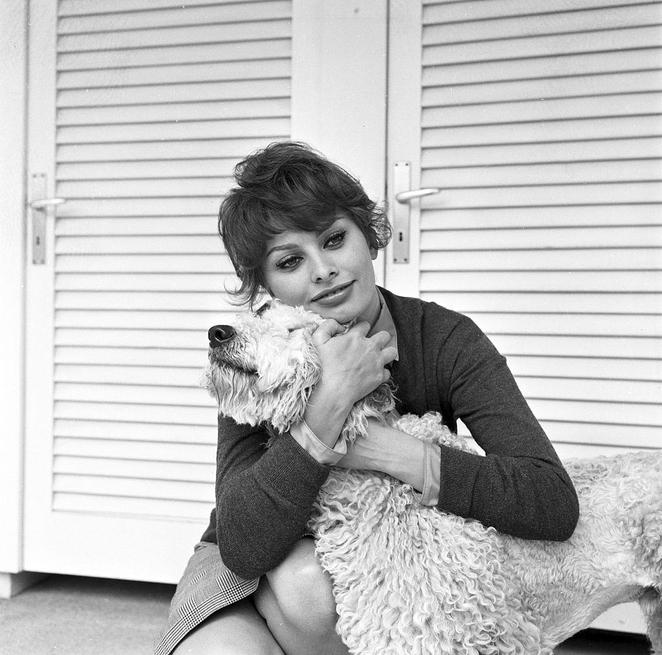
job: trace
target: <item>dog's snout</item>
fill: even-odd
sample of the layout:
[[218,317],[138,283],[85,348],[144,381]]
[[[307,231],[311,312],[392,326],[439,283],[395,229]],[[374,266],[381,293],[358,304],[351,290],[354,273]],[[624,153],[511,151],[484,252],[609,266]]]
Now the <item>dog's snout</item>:
[[216,347],[225,344],[235,336],[236,332],[230,325],[217,325],[210,328],[208,332],[209,343],[211,347]]

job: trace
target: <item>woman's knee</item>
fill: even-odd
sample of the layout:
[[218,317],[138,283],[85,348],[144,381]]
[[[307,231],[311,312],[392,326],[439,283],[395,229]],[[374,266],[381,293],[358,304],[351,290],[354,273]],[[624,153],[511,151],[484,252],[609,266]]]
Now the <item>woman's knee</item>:
[[[295,629],[308,634],[322,637],[334,631],[337,618],[330,577],[324,572],[315,556],[313,539],[305,538],[297,543],[290,554],[281,564],[266,575],[268,586],[263,593],[272,595],[271,601],[277,608],[282,620],[289,624]],[[257,606],[260,610],[259,593]]]
[[219,611],[207,619],[185,637],[175,649],[172,655],[284,655],[282,650],[249,599],[246,599]]

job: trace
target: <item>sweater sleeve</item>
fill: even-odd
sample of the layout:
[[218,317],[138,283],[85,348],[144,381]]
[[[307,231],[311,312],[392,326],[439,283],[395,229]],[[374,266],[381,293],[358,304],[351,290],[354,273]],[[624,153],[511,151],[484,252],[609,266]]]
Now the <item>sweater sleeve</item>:
[[576,492],[551,443],[523,397],[503,357],[473,322],[463,317],[440,350],[437,373],[440,378],[439,387],[448,391],[443,404],[451,408],[454,418],[463,420],[476,441],[487,454],[483,457],[442,446],[440,490],[438,507],[460,516],[474,518],[507,534],[530,539],[564,540],[570,537],[577,523],[579,511]]
[[329,468],[319,463],[287,433],[275,438],[270,446],[266,447],[268,436],[265,429],[236,424],[231,418],[219,417],[216,486],[216,539],[223,562],[236,574],[247,579],[258,577],[274,567],[284,559],[296,541],[303,536],[313,503],[321,486],[328,476]]

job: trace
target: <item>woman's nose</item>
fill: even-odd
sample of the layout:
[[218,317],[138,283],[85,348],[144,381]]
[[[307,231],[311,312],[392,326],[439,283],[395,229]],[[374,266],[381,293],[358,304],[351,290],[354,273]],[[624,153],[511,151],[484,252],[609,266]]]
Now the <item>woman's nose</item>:
[[319,282],[334,278],[337,274],[337,269],[331,257],[326,256],[320,256],[315,262],[313,270],[313,279],[315,282]]
[[209,343],[211,347],[216,347],[224,344],[231,340],[236,334],[235,329],[228,325],[217,325],[210,328],[208,332]]

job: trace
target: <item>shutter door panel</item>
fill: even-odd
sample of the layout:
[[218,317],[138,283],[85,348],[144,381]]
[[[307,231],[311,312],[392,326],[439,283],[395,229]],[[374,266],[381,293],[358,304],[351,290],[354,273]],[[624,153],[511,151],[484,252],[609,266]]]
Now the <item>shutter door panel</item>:
[[562,120],[584,115],[594,118],[601,116],[634,116],[644,114],[658,114],[662,105],[662,95],[658,92],[639,92],[635,96],[629,95],[604,94],[598,97],[561,99],[563,98],[512,102],[494,102],[488,107],[477,105],[466,107],[432,107],[423,110],[423,126],[446,125],[474,125],[494,123],[495,111],[500,109],[507,110],[502,116],[502,120],[513,123],[549,120]]
[[423,5],[429,5],[426,9],[426,16],[429,22],[455,22],[465,20],[475,20],[491,18],[503,19],[513,16],[531,15],[541,17],[559,11],[602,8],[640,4],[642,0],[549,0],[544,3],[533,3],[529,0],[503,0],[497,3],[484,2],[479,0],[460,2],[456,0],[424,0]]
[[55,364],[67,363],[78,364],[113,365],[122,366],[126,365],[180,367],[190,368],[202,365],[200,351],[194,350],[152,348],[148,349],[144,348],[137,349],[123,348],[86,347],[80,346],[75,347],[59,346],[55,353]]
[[[104,13],[112,13],[129,11],[133,12],[141,10],[158,10],[178,8],[182,8],[182,0],[115,0],[111,5],[104,7]],[[60,0],[59,9],[59,16],[83,16],[98,13],[99,5],[98,0]],[[186,0],[186,7],[203,7],[230,4],[236,5],[238,0]],[[253,2],[259,2],[263,0],[241,0],[242,4],[249,4]]]
[[78,144],[62,145],[58,147],[58,156],[62,162],[125,161],[166,158],[196,158],[215,157],[221,149],[226,157],[235,153],[235,157],[242,157],[242,149],[247,148],[244,152],[249,152],[262,145],[263,141],[255,138],[200,141],[178,141],[170,143],[154,143],[150,142],[118,144]]
[[[130,229],[139,236],[150,235],[215,235],[216,231],[215,224],[210,225],[209,216],[186,216],[185,218],[164,216],[155,218],[141,218],[139,226],[135,225],[135,219],[118,217],[108,218],[101,217],[92,219],[79,218],[73,219],[60,218],[59,223],[59,233],[63,236],[71,235],[76,236],[108,236],[125,234]],[[86,265],[93,260],[88,257],[85,261]],[[59,269],[65,271],[67,267],[63,266]],[[167,168],[167,162],[163,164]],[[174,170],[178,170],[175,165]]]
[[551,291],[572,291],[579,288],[586,292],[608,292],[617,285],[621,291],[633,291],[654,292],[658,287],[657,280],[646,271],[635,272],[612,271],[586,272],[550,272],[546,271],[522,272],[515,279],[511,272],[493,272],[487,277],[483,272],[473,273],[429,272],[422,275],[421,285],[423,289],[436,288],[446,285],[460,291]]
[[662,377],[662,360],[656,359],[635,359],[631,358],[623,360],[613,359],[601,360],[584,357],[568,358],[541,356],[534,356],[508,355],[508,364],[517,377],[532,376],[538,376],[565,377],[570,370],[582,379],[612,379],[641,381],[642,380],[659,382]]
[[[596,183],[618,183],[624,180],[642,182],[653,180],[662,171],[658,161],[647,159],[635,159],[621,162],[572,162],[560,164],[531,164],[494,166],[487,170],[478,166],[468,166],[460,168],[444,168],[444,180],[447,188],[470,187],[477,174],[481,173],[481,179],[486,186],[518,186],[535,185],[543,176],[549,185]],[[424,172],[423,179],[427,178]]]
[[[56,452],[57,456],[103,457],[128,460],[137,462],[146,465],[153,466],[154,462],[149,460],[160,460],[159,462],[173,462],[177,464],[184,462],[195,462],[208,467],[210,452],[214,448],[204,444],[197,444],[187,443],[184,448],[181,444],[167,444],[113,439],[71,439],[63,437],[59,442]],[[73,466],[78,464],[72,462]],[[212,451],[211,456],[215,456]]]
[[426,14],[426,28],[423,41],[424,45],[431,44],[435,45],[447,40],[448,23],[453,22],[453,41],[458,42],[481,41],[500,39],[530,37],[536,35],[548,37],[553,34],[563,35],[580,32],[589,33],[654,23],[660,17],[659,9],[654,3],[633,3],[609,7],[607,2],[593,8],[566,7],[565,11],[553,12],[547,7],[543,17],[538,13],[532,15],[525,9],[517,16],[493,16],[494,20],[485,20],[479,8],[476,12],[467,11],[460,20],[450,20],[442,14],[430,12]]
[[501,118],[501,124],[495,124],[471,126],[455,126],[429,129],[424,132],[423,146],[460,146],[467,147],[487,144],[518,143],[529,143],[539,141],[554,141],[603,139],[656,136],[659,129],[659,118],[655,116],[639,116],[634,120],[618,116],[613,118],[598,118],[588,121],[582,119],[543,123],[505,123],[501,113],[494,119]]
[[231,184],[234,164],[248,152],[290,133],[290,2],[192,2],[183,8],[177,3],[120,0],[99,14],[97,4],[82,0],[61,0],[58,30],[56,194],[69,200],[58,213],[55,228],[55,367],[53,469],[53,510],[205,521],[212,506],[216,436],[214,402],[199,385],[206,358],[206,328],[237,310],[228,304],[224,291],[237,283],[216,231],[218,204]]
[[[509,312],[523,313],[532,312],[559,314],[580,314],[591,313],[612,314],[616,308],[619,313],[644,314],[658,311],[660,300],[659,294],[628,294],[611,291],[607,294],[598,294],[575,291],[571,293],[542,294],[519,292],[509,294],[507,298],[507,308]],[[426,291],[426,296],[442,305],[446,304],[464,313],[502,312],[506,298],[500,293],[472,293],[445,290]]]
[[[146,29],[87,32],[76,34],[61,34],[58,39],[58,52],[77,52],[91,50],[120,50],[127,48],[148,47],[234,41],[253,41],[284,38],[290,28],[289,20],[262,20],[260,13],[256,12],[253,21],[219,24],[206,24],[180,27],[176,26],[158,30]],[[131,19],[127,19],[126,24],[131,26]]]
[[517,334],[521,333],[523,324],[535,333],[555,335],[560,334],[573,334],[591,336],[612,335],[617,336],[658,337],[662,332],[662,318],[658,315],[611,315],[590,314],[575,316],[567,316],[561,315],[555,316],[553,322],[548,316],[537,314],[530,314],[516,313],[510,314],[497,312],[481,315],[479,319],[483,328],[491,333],[495,333],[500,330],[504,333]]
[[662,196],[662,58],[662,3],[552,0],[546,3],[502,0],[491,2],[423,2],[421,187],[440,187],[443,193],[421,199],[419,288],[421,296],[470,315],[487,333],[508,360],[521,388],[551,438],[563,445],[562,453],[586,454],[622,447],[662,447],[660,400],[662,389]]
[[547,79],[542,80],[536,79],[519,80],[515,82],[502,81],[493,83],[469,84],[462,86],[437,86],[423,89],[422,102],[424,107],[439,105],[447,105],[452,102],[463,103],[511,101],[527,101],[533,98],[566,98],[570,96],[584,96],[590,94],[643,93],[661,86],[662,71],[657,70],[647,70],[622,73],[607,73],[599,75],[577,76],[573,78]]
[[[573,43],[566,43],[565,48],[560,45],[548,53],[542,49],[530,51],[527,55],[528,59],[521,60],[524,53],[519,51],[514,47],[511,52],[512,58],[503,58],[503,53],[500,61],[471,62],[463,63],[461,59],[451,63],[433,60],[429,63],[439,65],[423,70],[423,80],[426,85],[453,85],[504,82],[511,82],[518,79],[518,74],[522,75],[522,63],[526,64],[525,76],[532,79],[561,78],[568,76],[585,76],[605,73],[612,74],[625,71],[638,71],[658,68],[662,53],[657,37],[660,28],[654,27],[647,27],[632,31],[622,39],[613,53],[603,51],[598,54],[593,54],[590,48],[582,48],[583,54],[569,54],[582,47],[583,39],[575,37]],[[593,49],[600,52],[600,43],[594,43]],[[642,43],[638,48],[632,48],[633,43]],[[624,58],[623,49],[630,55]]]
[[[626,140],[605,139],[600,141],[555,143],[547,142],[533,145],[525,143],[503,144],[495,144],[484,147],[477,145],[470,148],[454,147],[427,148],[423,155],[422,168],[433,168],[451,170],[466,166],[513,165],[521,164],[542,165],[555,164],[559,162],[575,163],[591,161],[588,157],[594,157],[593,161],[602,161],[611,158],[626,160],[655,158],[662,148],[661,138],[648,136],[640,138],[630,138]],[[453,162],[452,166],[447,165],[449,161]]]
[[250,60],[257,58],[268,59],[282,57],[289,57],[290,51],[289,38],[280,38],[261,42],[258,49],[251,41],[243,42],[210,43],[144,48],[126,48],[119,51],[90,51],[61,53],[58,59],[60,71],[66,71],[93,68],[101,69],[121,67],[125,68],[157,64],[167,61],[176,61],[182,64],[196,64],[203,62]]
[[[578,270],[587,269],[598,270],[605,265],[605,260],[609,261],[613,269],[628,268],[632,270],[657,268],[662,265],[662,256],[657,248],[642,248],[637,262],[631,262],[631,255],[626,248],[604,248],[600,251],[583,248],[576,249],[559,249],[546,253],[546,262],[549,270]],[[508,259],[504,259],[498,251],[485,252],[481,261],[486,270],[505,270],[533,268],[540,262],[540,252],[533,250],[510,251]],[[435,251],[425,252],[421,255],[422,266],[427,270],[434,266],[438,270],[457,270],[465,259],[464,251],[445,251],[441,262]]]
[[[154,311],[150,312],[134,312],[130,314],[121,311],[103,310],[88,313],[73,310],[59,313],[57,327],[64,328],[84,329],[89,328],[100,328],[105,329],[125,327],[130,324],[134,329],[162,329],[165,324],[170,330],[193,329],[208,317],[204,312],[193,312],[189,311],[185,313],[163,312]],[[57,341],[61,345],[67,342],[64,339]]]
[[235,99],[282,97],[289,85],[289,81],[267,80],[234,80],[200,83],[182,83],[163,87],[147,85],[143,86],[123,87],[119,86],[112,89],[112,94],[106,89],[72,89],[60,91],[58,108],[101,106],[112,105],[113,101],[127,105],[158,103],[206,102],[225,98],[229,101]]
[[[164,430],[164,424],[155,423],[149,424],[141,424],[124,421],[116,425],[110,425],[101,421],[74,421],[66,419],[59,419],[56,423],[56,428],[62,436],[61,443],[68,443],[71,438],[73,443],[80,444],[81,454],[86,454],[88,441],[92,439],[104,440],[108,443],[118,440],[140,443],[146,448],[153,442],[167,460],[172,449],[181,450],[181,444],[185,444],[187,454],[191,446],[204,447],[208,452],[210,445],[208,441],[208,427],[204,425],[191,425],[184,428],[175,425]],[[211,447],[216,448],[214,443]]]
[[136,366],[116,367],[89,365],[62,364],[56,366],[56,378],[62,382],[73,382],[95,384],[120,384],[143,385],[179,386],[182,380],[193,381],[200,376],[200,370],[196,368],[173,368],[164,366],[156,368],[145,368]]
[[60,89],[95,88],[107,88],[121,85],[125,87],[160,84],[171,84],[213,81],[220,79],[237,80],[286,77],[289,72],[289,61],[285,58],[271,59],[222,63],[207,62],[199,65],[191,64],[184,67],[180,65],[167,65],[147,66],[138,68],[104,69],[103,84],[99,80],[98,71],[92,70],[61,72],[58,83]]
[[79,124],[83,125],[95,120],[102,121],[107,124],[135,123],[143,121],[147,114],[155,121],[194,120],[239,118],[247,116],[266,115],[287,117],[289,112],[289,102],[287,98],[265,98],[257,98],[245,100],[238,99],[231,102],[211,101],[193,105],[185,103],[152,104],[120,107],[104,107],[64,108],[58,112],[59,123],[64,126]]
[[[542,34],[534,36],[496,37],[483,39],[489,43],[489,60],[509,60],[538,57],[562,56],[573,52],[570,72],[577,72],[571,69],[575,60],[579,67],[586,65],[593,73],[598,66],[598,57],[593,56],[592,61],[582,62],[576,53],[594,53],[603,50],[631,50],[635,48],[659,48],[659,29],[655,24],[659,19],[659,9],[653,4],[643,19],[650,25],[626,29],[600,30],[569,33],[560,33]],[[435,45],[430,36],[430,44],[424,53],[424,61],[428,64],[447,65],[451,64],[481,62],[486,58],[485,43],[480,41],[460,42],[453,41],[443,45]],[[531,72],[539,73],[545,70],[558,70],[559,62],[539,62]],[[439,36],[448,35],[448,28],[437,31]],[[601,13],[596,12],[593,18],[599,22]],[[514,68],[512,61],[503,73]],[[453,38],[458,30],[457,23],[453,28]],[[632,13],[632,9],[628,8],[626,13]],[[545,28],[545,22],[540,27]]]
[[[199,290],[200,286],[200,275],[195,273],[152,274],[142,274],[138,277],[134,274],[120,273],[114,275],[108,274],[86,275],[85,274],[58,274],[57,279],[59,288],[66,290],[79,290],[114,291],[118,290],[133,291],[167,291],[175,287],[179,292]],[[234,279],[229,275],[211,274],[207,277],[211,288],[216,289],[222,288],[223,283],[233,283]]]
[[230,5],[221,3],[198,6],[181,6],[170,9],[164,7],[154,12],[148,4],[142,12],[134,10],[129,20],[124,13],[106,13],[89,16],[82,14],[70,17],[64,16],[60,19],[59,34],[65,34],[85,32],[90,33],[112,31],[121,31],[129,27],[133,30],[141,28],[153,28],[189,25],[203,25],[207,23],[231,23],[254,20],[259,15],[262,20],[272,20],[278,18],[288,18],[290,9],[287,1],[265,1],[251,4],[239,3]]
[[[559,211],[557,207],[537,207],[533,214],[529,208],[501,207],[472,209],[468,208],[456,209],[440,208],[436,209],[428,208],[422,218],[422,226],[424,230],[437,229],[488,229],[517,228],[526,220],[527,228],[581,227],[606,225],[625,226],[655,225],[659,223],[659,207],[652,205],[624,205],[620,206],[598,205],[573,206],[572,212]],[[662,151],[662,140],[660,144]]]

